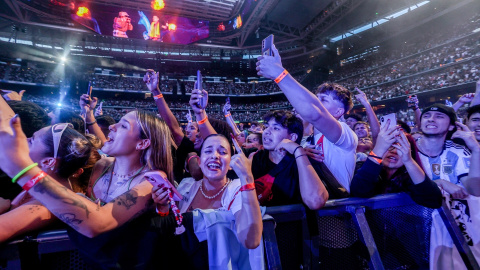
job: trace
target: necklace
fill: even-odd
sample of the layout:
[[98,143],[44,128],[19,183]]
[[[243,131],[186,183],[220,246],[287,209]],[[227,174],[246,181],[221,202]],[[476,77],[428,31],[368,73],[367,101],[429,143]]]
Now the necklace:
[[417,144],[418,151],[422,154],[432,159],[436,158],[442,154],[443,152],[443,148],[442,151],[440,153],[434,156],[431,156],[427,154],[419,148],[423,148],[424,147],[420,144],[422,144],[422,140],[419,140]]
[[[112,182],[114,173],[114,169],[116,161],[114,161],[114,163],[110,166],[112,167],[112,171],[110,175],[110,179],[104,198],[103,202],[107,202],[107,200]],[[146,165],[144,165],[131,177],[127,180],[128,184],[127,191],[130,190],[130,185],[134,178],[136,177],[142,172]],[[96,180],[94,184],[95,185],[100,178]],[[93,186],[92,188],[92,195],[93,193]]]
[[224,189],[228,186],[231,181],[229,180],[227,180],[226,184],[222,187],[218,193],[212,196],[208,196],[204,193],[203,188],[203,180],[201,185],[200,187],[200,190],[203,196],[208,199],[212,199],[216,198],[219,194],[221,194]]
[[121,178],[123,179],[128,178],[135,174],[137,174],[135,173],[139,171],[135,170],[130,173],[123,175],[117,173],[113,170],[112,172],[114,176],[118,177],[116,178]]

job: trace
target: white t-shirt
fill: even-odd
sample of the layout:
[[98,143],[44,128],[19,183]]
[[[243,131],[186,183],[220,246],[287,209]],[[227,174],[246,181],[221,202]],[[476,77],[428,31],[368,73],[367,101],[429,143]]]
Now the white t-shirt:
[[[354,174],[356,159],[356,150],[358,143],[358,137],[348,125],[343,122],[339,122],[342,128],[342,132],[337,142],[331,142],[326,138],[323,139],[324,163],[342,186],[349,192],[350,190],[350,184]],[[317,143],[323,134],[319,133],[314,136],[315,143]]]
[[[242,201],[239,190],[241,188],[241,184],[240,179],[235,179],[230,182],[226,188],[222,196],[221,200],[222,206],[219,210],[230,211],[234,214],[242,208]],[[183,196],[183,200],[179,202],[179,209],[181,213],[185,213],[188,209],[199,189],[202,182],[201,180],[197,181],[196,182],[194,178],[191,177],[183,179],[177,188],[178,192]]]

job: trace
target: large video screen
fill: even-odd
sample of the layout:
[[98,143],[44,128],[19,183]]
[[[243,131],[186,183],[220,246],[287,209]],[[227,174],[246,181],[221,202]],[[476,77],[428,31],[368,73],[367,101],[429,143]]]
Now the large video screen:
[[209,22],[204,20],[198,20],[182,17],[162,14],[162,11],[141,11],[122,9],[117,7],[103,6],[83,5],[77,3],[76,7],[72,9],[71,18],[82,25],[102,35],[110,35],[121,38],[132,38],[180,44],[188,44],[209,37]]

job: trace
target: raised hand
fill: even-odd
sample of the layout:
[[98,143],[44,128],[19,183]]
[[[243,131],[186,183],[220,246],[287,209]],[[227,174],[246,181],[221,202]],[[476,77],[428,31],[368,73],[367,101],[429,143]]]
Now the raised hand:
[[470,103],[474,98],[475,97],[475,93],[468,93],[463,95],[459,98],[458,102],[460,102],[464,104]]
[[185,117],[186,117],[186,118],[189,124],[190,123],[192,122],[192,115],[190,110],[188,110],[188,112]]
[[[33,163],[29,155],[29,149],[26,136],[21,127],[20,118],[16,115],[10,119],[5,111],[0,111],[0,149],[2,149],[2,153],[0,156],[0,169],[4,171],[9,177],[14,177],[20,171]],[[8,125],[4,122],[10,123]]]
[[253,155],[250,156],[252,157],[247,158],[243,152],[238,152],[237,154],[233,155],[230,162],[230,166],[240,178],[247,179],[250,175],[252,180],[253,179],[251,166],[252,168],[252,163]]
[[228,114],[231,109],[231,105],[230,102],[227,101],[223,107],[223,112],[226,116]]
[[291,140],[288,139],[284,139],[276,146],[275,151],[283,152],[287,152],[291,154],[292,154],[299,145]]
[[204,90],[201,90],[196,88],[192,90],[192,92],[189,103],[191,106],[194,113],[202,113],[206,107],[208,102],[208,92]]
[[257,72],[258,75],[267,78],[274,80],[275,79],[282,73],[284,69],[281,62],[281,58],[277,49],[274,44],[272,47],[273,56],[270,56],[264,55],[257,58],[256,68]]
[[453,139],[455,138],[459,138],[463,140],[468,148],[473,151],[474,150],[480,150],[480,146],[478,141],[476,140],[475,133],[472,131],[465,125],[459,122],[456,122],[457,131],[453,133],[451,138]]
[[398,143],[391,145],[397,149],[397,153],[398,155],[401,159],[404,164],[413,160],[412,156],[411,155],[411,147],[409,142],[406,136],[403,132],[400,132],[400,134],[397,138],[397,142]]
[[6,99],[4,100],[12,100],[21,101],[24,93],[27,91],[25,90],[21,90],[21,91],[17,93],[16,91],[6,90],[2,90],[2,91],[7,93],[2,96]]
[[87,113],[88,113],[94,110],[98,102],[98,98],[96,97],[92,97],[86,94],[83,94],[80,98],[79,104],[82,111],[82,112]]
[[160,91],[158,87],[159,78],[159,74],[152,69],[147,69],[147,71],[145,75],[144,76],[143,80],[149,90],[154,96],[160,94]]
[[359,102],[363,104],[368,103],[369,103],[368,99],[365,93],[359,89],[360,88],[355,87],[355,90],[359,93],[355,95],[355,97]]
[[399,136],[401,132],[399,131],[399,127],[394,124],[395,123],[390,123],[390,119],[388,119],[386,124],[382,127],[381,128],[376,141],[373,151],[377,156],[381,157],[385,156],[384,155],[393,143],[397,140],[397,136]]

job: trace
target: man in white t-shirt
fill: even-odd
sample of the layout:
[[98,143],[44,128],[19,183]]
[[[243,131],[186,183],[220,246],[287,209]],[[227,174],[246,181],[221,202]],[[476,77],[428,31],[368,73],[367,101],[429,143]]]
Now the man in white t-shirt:
[[357,137],[352,130],[346,123],[337,121],[353,107],[351,94],[347,89],[335,83],[325,83],[319,86],[315,95],[299,83],[283,68],[278,50],[273,45],[272,50],[274,56],[262,56],[258,58],[257,67],[258,75],[274,80],[303,119],[313,125],[315,129],[315,149],[306,148],[310,157],[316,160],[324,162],[327,167],[343,187],[348,191],[350,190],[350,183],[354,173],[356,157],[355,153],[358,141]]
[[[480,218],[479,214],[480,204],[480,152],[480,146],[473,133],[463,124],[456,122],[456,116],[453,108],[440,104],[435,104],[424,109],[421,115],[420,128],[424,135],[417,143],[420,158],[425,172],[441,189],[452,214],[477,260],[480,261]],[[465,269],[463,262],[448,233],[437,211],[432,214],[432,223],[430,257],[430,269]],[[457,130],[451,137],[463,139],[468,148],[454,143],[446,139],[447,133],[454,130],[456,125]]]

